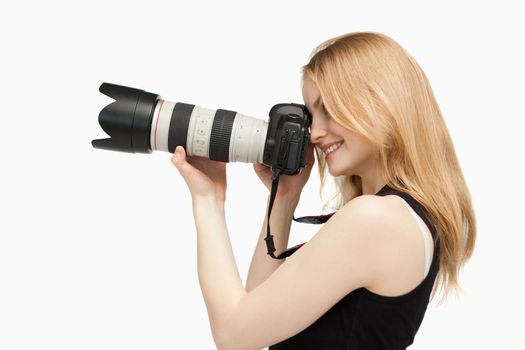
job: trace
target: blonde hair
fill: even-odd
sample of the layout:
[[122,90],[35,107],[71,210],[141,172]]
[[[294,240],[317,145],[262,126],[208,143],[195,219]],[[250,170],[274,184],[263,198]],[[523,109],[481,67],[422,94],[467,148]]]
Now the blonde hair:
[[[430,85],[423,71],[412,57],[397,42],[385,35],[371,32],[346,34],[326,41],[314,50],[308,64],[303,67],[303,77],[309,77],[317,86],[327,111],[338,122],[349,129],[362,135],[372,142],[377,150],[384,178],[391,188],[408,193],[426,209],[437,230],[440,241],[440,266],[432,294],[432,299],[439,288],[443,293],[441,301],[446,299],[450,291],[461,290],[457,277],[462,266],[472,256],[476,235],[476,221],[470,197],[453,145]],[[362,193],[361,179],[356,175],[335,177],[337,208]],[[320,151],[316,149],[319,171],[321,179],[321,200],[326,178],[326,165]]]

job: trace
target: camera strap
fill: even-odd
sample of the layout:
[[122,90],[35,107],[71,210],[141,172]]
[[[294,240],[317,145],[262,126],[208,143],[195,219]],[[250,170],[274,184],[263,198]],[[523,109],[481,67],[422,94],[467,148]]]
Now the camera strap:
[[[275,259],[284,259],[290,256],[301,247],[306,243],[300,244],[285,250],[277,256],[274,254],[276,250],[274,245],[273,236],[270,232],[270,217],[277,191],[279,180],[281,174],[281,170],[277,170],[272,173],[272,184],[271,193],[268,211],[267,230],[267,235],[265,239],[266,244],[268,252],[267,254],[271,257]],[[298,218],[293,217],[294,221],[302,223],[317,224],[322,224],[329,220],[329,219],[334,213],[327,214],[318,216],[306,216]]]

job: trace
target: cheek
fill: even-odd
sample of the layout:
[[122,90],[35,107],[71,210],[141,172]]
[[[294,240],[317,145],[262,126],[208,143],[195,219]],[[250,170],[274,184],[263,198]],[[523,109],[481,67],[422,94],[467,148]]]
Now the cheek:
[[356,136],[351,137],[353,138],[346,139],[344,144],[348,159],[352,166],[360,166],[364,162],[365,162],[373,157],[374,152],[372,144],[366,139],[362,137]]
[[356,140],[355,144],[356,150],[359,154],[365,157],[371,156],[373,152],[373,148],[371,143],[367,140],[362,137],[358,137]]

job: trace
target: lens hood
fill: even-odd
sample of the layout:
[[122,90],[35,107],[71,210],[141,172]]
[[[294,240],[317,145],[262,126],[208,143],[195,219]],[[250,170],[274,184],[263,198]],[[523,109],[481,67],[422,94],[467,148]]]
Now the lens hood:
[[151,124],[156,104],[160,98],[158,95],[141,90],[124,86],[107,83],[102,83],[99,90],[103,94],[116,100],[103,108],[99,114],[99,123],[102,128],[111,138],[91,140],[94,148],[134,153],[151,153],[150,140]]

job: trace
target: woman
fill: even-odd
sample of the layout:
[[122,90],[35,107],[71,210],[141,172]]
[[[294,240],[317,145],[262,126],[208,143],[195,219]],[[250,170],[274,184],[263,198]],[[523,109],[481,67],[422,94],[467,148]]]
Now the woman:
[[[198,237],[198,269],[200,284],[207,307],[214,340],[219,349],[258,349],[268,346],[272,349],[403,349],[412,344],[430,299],[439,288],[446,295],[458,287],[458,271],[472,254],[476,233],[475,219],[469,195],[452,143],[429,84],[420,67],[402,47],[387,36],[376,33],[351,33],[327,41],[319,46],[303,70],[303,100],[313,117],[308,165],[299,175],[281,178],[270,222],[278,253],[286,247],[293,213],[314,162],[314,146],[323,185],[327,171],[335,178],[339,197],[338,210],[311,240],[286,260],[273,260],[266,255],[264,222],[250,268],[246,288],[242,285],[231,248],[225,222],[224,207],[226,184],[225,164],[200,158],[186,159],[183,148],[177,147],[172,160],[190,188]],[[263,165],[253,165],[265,186],[270,189],[270,170]]]

